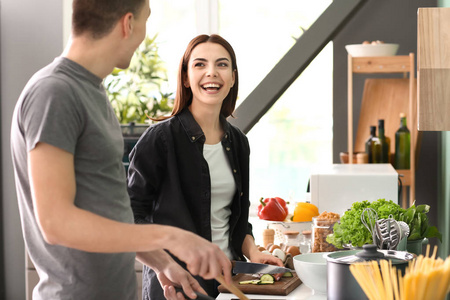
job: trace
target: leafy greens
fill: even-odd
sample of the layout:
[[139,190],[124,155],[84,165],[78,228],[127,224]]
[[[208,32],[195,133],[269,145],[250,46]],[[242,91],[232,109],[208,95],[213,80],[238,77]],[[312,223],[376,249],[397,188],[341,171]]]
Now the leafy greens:
[[365,208],[371,208],[376,211],[379,219],[386,219],[392,216],[395,220],[406,222],[410,228],[410,234],[407,240],[414,240],[421,239],[425,237],[436,237],[441,240],[441,235],[435,226],[429,226],[428,219],[426,215],[429,211],[429,205],[420,205],[416,208],[414,204],[409,209],[403,209],[391,200],[379,199],[372,202],[365,200],[361,202],[356,202],[352,204],[351,208],[344,213],[339,222],[334,225],[333,229],[334,233],[327,236],[327,242],[332,244],[341,249],[348,245],[357,247],[361,247],[365,244],[372,244],[372,235],[362,223],[361,216]]

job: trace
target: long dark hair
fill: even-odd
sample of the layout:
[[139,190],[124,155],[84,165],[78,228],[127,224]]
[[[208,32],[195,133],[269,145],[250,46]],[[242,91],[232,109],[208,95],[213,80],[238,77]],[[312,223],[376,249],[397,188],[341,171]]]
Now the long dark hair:
[[209,42],[219,44],[225,48],[229,54],[231,58],[232,69],[235,73],[235,81],[233,86],[223,102],[220,113],[225,117],[231,116],[234,111],[238,93],[238,72],[235,52],[230,44],[223,38],[217,34],[207,35],[203,34],[198,36],[191,40],[180,62],[177,79],[177,89],[172,112],[170,116],[158,118],[157,120],[163,120],[176,115],[181,112],[184,108],[189,106],[192,102],[193,95],[190,87],[185,87],[184,83],[187,78],[188,64],[193,49],[199,44]]

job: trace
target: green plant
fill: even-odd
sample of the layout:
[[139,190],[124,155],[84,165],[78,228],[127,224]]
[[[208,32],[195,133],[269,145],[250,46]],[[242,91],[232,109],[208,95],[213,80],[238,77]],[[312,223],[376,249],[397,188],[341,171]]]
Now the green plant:
[[171,97],[172,93],[163,91],[167,83],[167,73],[162,60],[158,52],[159,48],[155,41],[157,36],[156,34],[153,38],[146,37],[142,43],[135,52],[128,68],[124,70],[119,69],[115,69],[110,75],[106,77],[104,82],[106,91],[120,123],[127,124],[131,122],[142,123],[150,121],[147,117],[154,117],[163,115],[172,110],[173,100]]
[[410,229],[410,233],[408,237],[408,241],[417,240],[425,238],[430,238],[434,237],[439,239],[442,243],[442,234],[438,231],[437,227],[429,225],[429,221],[426,214],[429,212],[430,206],[425,204],[419,205],[416,207],[414,203],[412,206],[407,209],[400,215],[399,220],[406,222]]

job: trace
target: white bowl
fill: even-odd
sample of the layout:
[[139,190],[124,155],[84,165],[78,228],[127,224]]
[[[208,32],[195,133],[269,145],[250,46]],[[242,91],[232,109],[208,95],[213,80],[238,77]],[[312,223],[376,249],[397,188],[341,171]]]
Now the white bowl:
[[386,56],[395,56],[398,50],[399,44],[380,43],[382,44],[360,44],[346,45],[345,47],[347,51],[351,56],[356,57],[363,57]]
[[296,271],[298,276],[305,285],[313,290],[315,294],[327,294],[327,264],[326,255],[330,252],[318,252],[316,253],[311,253],[301,254],[294,257],[294,267]]

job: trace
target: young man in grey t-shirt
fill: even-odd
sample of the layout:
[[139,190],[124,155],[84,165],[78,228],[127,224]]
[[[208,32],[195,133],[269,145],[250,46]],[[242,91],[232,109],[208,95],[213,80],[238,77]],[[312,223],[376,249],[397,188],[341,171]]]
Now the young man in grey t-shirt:
[[204,292],[192,276],[173,261],[165,249],[186,263],[190,272],[208,279],[214,278],[223,273],[229,283],[231,264],[225,254],[216,246],[192,233],[172,227],[159,225],[134,225],[122,162],[123,144],[120,127],[103,88],[102,81],[115,67],[126,69],[135,50],[145,36],[146,21],[150,14],[149,0],[73,0],[72,38],[63,54],[32,77],[19,98],[12,121],[11,144],[20,212],[25,242],[31,258],[41,279],[33,292],[33,299],[136,299],[136,279],[133,266],[136,252],[139,260],[154,269],[168,299],[183,299],[181,293],[175,293],[174,286],[181,286],[188,295],[195,299],[194,291]]

